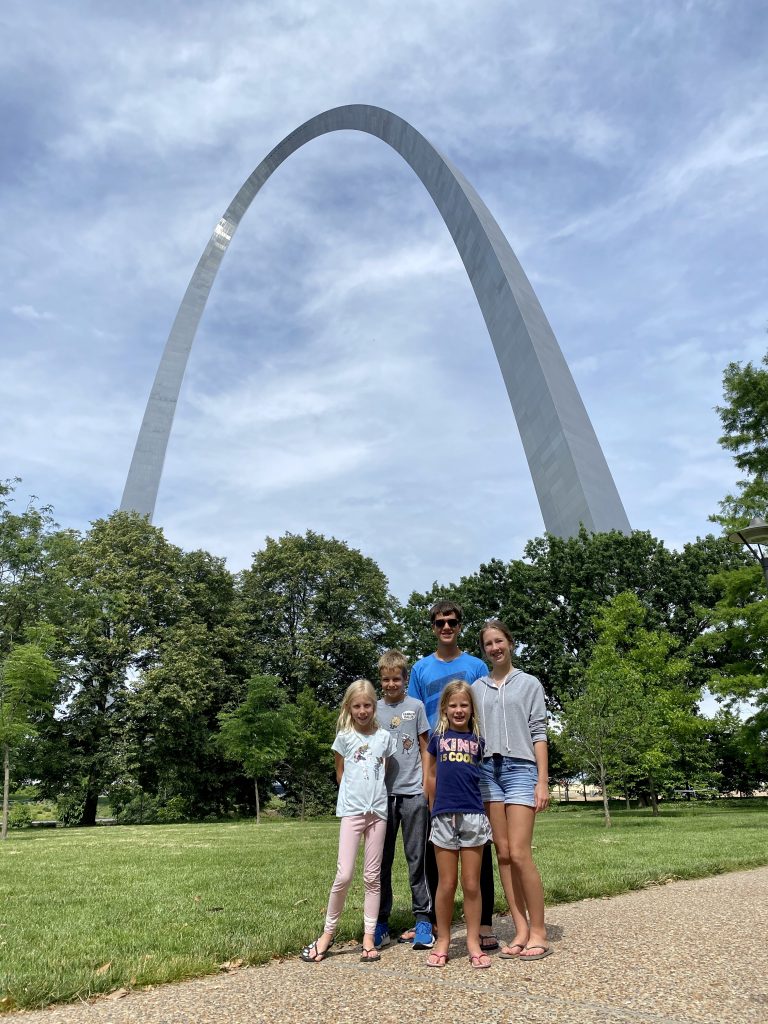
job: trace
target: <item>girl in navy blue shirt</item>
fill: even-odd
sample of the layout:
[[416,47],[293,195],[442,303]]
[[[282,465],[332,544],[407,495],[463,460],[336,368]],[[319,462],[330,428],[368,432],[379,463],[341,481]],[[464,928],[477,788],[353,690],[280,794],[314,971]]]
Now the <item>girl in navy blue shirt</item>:
[[486,817],[479,784],[479,764],[483,757],[484,742],[478,731],[471,687],[465,680],[455,679],[447,684],[441,693],[438,722],[427,747],[428,759],[427,785],[432,815],[430,839],[435,849],[439,878],[435,902],[438,936],[426,962],[431,967],[443,967],[448,959],[450,932],[460,865],[469,958],[472,968],[488,968],[492,961],[481,949],[479,932],[481,911],[480,872],[484,847],[491,837],[490,825]]

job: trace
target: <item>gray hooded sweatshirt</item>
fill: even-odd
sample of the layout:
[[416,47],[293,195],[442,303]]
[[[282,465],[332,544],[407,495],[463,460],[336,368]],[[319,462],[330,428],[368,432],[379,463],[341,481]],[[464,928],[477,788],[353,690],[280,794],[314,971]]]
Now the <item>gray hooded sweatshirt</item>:
[[485,740],[485,750],[484,755],[486,759],[495,754],[535,761],[533,743],[547,739],[546,730],[547,715],[543,687],[537,678],[514,668],[498,688],[489,676],[482,677],[473,684],[472,689],[480,731]]

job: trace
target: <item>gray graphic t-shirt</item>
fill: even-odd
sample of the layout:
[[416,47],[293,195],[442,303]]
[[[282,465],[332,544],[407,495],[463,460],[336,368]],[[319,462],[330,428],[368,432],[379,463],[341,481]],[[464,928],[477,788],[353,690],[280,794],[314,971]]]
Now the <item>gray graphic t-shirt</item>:
[[389,795],[417,795],[423,791],[422,766],[419,744],[419,734],[429,733],[429,724],[424,707],[421,701],[406,695],[398,704],[389,704],[383,699],[379,700],[377,706],[377,717],[381,727],[389,732],[396,741],[397,746],[387,763],[386,776],[386,785]]

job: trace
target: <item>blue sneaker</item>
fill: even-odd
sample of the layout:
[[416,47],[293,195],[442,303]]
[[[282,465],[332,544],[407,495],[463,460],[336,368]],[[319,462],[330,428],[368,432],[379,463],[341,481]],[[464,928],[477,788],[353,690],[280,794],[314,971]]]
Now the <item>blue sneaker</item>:
[[384,948],[390,944],[391,940],[388,924],[385,922],[378,922],[375,929],[374,938],[374,946],[378,949]]
[[415,933],[413,943],[413,949],[420,950],[432,949],[435,941],[433,935],[432,926],[429,921],[417,921],[415,928]]

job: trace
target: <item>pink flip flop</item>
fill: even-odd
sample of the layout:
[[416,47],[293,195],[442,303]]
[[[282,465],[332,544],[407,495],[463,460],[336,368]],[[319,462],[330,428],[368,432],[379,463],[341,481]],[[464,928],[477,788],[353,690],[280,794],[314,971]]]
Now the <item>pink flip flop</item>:
[[[487,953],[480,952],[482,953],[475,955],[469,955],[469,960],[470,964],[473,969],[486,969],[490,967],[492,963],[491,959]],[[484,957],[488,961],[484,963],[482,961]]]

